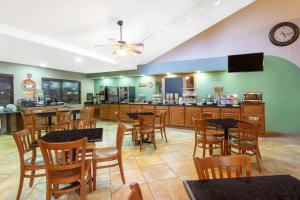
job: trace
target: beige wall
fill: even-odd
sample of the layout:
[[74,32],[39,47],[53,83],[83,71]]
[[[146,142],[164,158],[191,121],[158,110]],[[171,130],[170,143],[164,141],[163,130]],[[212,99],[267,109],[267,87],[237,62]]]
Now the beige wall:
[[277,23],[285,21],[290,21],[295,23],[300,27],[300,0],[257,0],[257,1],[217,24],[209,29],[201,33],[152,62],[154,63],[204,58],[223,56],[234,54],[257,52],[261,51],[268,55],[273,55],[285,58],[300,67],[300,38],[292,45],[285,47],[277,47],[270,43],[268,36],[270,29]]

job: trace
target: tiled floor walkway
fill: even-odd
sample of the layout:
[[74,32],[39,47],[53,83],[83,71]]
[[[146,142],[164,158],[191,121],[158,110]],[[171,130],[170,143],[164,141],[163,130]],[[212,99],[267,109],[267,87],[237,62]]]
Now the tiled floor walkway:
[[[183,186],[182,181],[186,179],[197,179],[196,173],[192,159],[194,136],[193,132],[189,130],[173,129],[167,129],[168,139],[168,143],[163,142],[157,133],[157,150],[153,151],[153,146],[149,144],[145,144],[142,152],[140,152],[138,147],[132,145],[130,136],[126,136],[124,141],[123,158],[127,185],[123,185],[120,176],[119,171],[117,167],[109,169],[98,170],[97,179],[97,191],[87,195],[87,199],[107,200],[114,199],[127,199],[129,191],[128,184],[133,181],[137,182],[141,184],[142,192],[145,200],[156,199],[164,200],[173,199],[183,200],[188,198]],[[291,137],[272,137],[260,138],[260,142],[262,157],[261,162],[263,173],[259,174],[254,159],[252,159],[252,175],[290,174],[291,175],[300,179],[300,135]],[[19,179],[19,162],[17,150],[12,137],[8,135],[0,136],[0,200],[8,200],[15,199],[17,191]],[[24,184],[22,195],[21,199],[36,200],[45,199],[45,178],[37,178],[33,188],[28,188],[28,179]],[[105,146],[115,145],[116,127],[116,123],[108,122],[102,122],[98,125],[104,128],[104,138],[103,142],[96,144],[100,147]],[[60,199],[79,199],[77,194],[63,195]]]

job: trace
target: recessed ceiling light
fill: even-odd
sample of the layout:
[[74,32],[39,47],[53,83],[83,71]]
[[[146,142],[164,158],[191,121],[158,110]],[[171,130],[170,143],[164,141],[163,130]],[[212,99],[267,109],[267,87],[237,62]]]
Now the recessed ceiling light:
[[169,75],[172,73],[168,72],[165,74]]
[[221,4],[221,1],[219,0],[215,2],[215,6],[217,6]]
[[40,66],[42,67],[46,67],[48,65],[45,63],[41,63]]
[[75,60],[76,62],[81,63],[82,62],[82,58],[78,57],[76,57]]

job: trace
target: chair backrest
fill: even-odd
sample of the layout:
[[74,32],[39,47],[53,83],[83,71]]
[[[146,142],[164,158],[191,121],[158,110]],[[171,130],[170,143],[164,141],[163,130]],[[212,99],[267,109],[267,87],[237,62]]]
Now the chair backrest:
[[153,115],[140,115],[142,114],[138,115],[139,125],[140,131],[149,130],[153,130],[154,132],[155,128],[155,117],[154,113]]
[[143,199],[140,187],[138,183],[131,183],[130,185],[130,189],[131,191],[129,195],[127,200],[143,200]]
[[33,132],[32,128],[28,128],[20,131],[18,131],[12,134],[18,149],[21,165],[24,165],[24,155],[29,152],[33,150],[34,149],[29,148],[29,145],[33,142],[35,141],[35,136]]
[[79,129],[85,129],[96,128],[96,121],[92,120],[85,120],[87,121],[83,120],[85,121],[78,121],[76,125],[76,128]]
[[[202,159],[198,158],[194,158],[194,161],[199,180],[217,179],[228,178],[232,178],[237,177],[235,178],[244,177],[250,177],[251,175],[250,157],[246,155],[236,155],[232,156],[220,156],[204,158]],[[234,169],[233,171],[231,170]]]
[[116,146],[119,152],[121,152],[122,147],[123,143],[123,139],[125,131],[125,127],[124,124],[120,123],[118,126],[117,133],[116,142]]
[[85,160],[86,150],[87,138],[83,138],[81,139],[76,141],[68,142],[56,143],[52,143],[46,142],[41,139],[38,141],[46,166],[47,170],[51,172],[52,171],[59,171],[72,169],[81,168],[81,172],[83,173],[84,172]]
[[56,114],[56,123],[59,124],[66,124],[71,122],[71,112],[69,111],[57,111]]
[[164,110],[160,110],[162,111],[156,111],[155,115],[159,118],[159,124],[163,124],[161,125],[165,124],[166,114],[167,112]]
[[207,123],[206,120],[200,119],[196,119],[192,117],[193,123],[194,125],[195,135],[202,136],[205,140],[206,136],[206,127]]
[[90,120],[94,119],[94,111],[95,111],[94,107],[86,107],[87,112],[87,116],[88,120]]
[[238,127],[238,143],[242,143],[244,141],[256,142],[258,138],[259,128],[258,124],[254,124],[248,123],[238,122],[237,129]]
[[32,128],[34,129],[35,127],[35,119],[34,114],[30,113],[27,113],[21,112],[22,117],[23,121],[24,128],[29,128],[27,127]]

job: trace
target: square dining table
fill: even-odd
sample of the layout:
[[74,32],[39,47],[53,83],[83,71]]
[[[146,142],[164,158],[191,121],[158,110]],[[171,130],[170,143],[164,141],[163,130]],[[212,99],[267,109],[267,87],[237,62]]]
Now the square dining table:
[[[54,111],[48,111],[44,112],[39,112],[35,113],[36,116],[41,117],[45,117],[47,118],[48,126],[50,127],[52,124],[52,117],[56,116],[56,112]],[[74,109],[72,110],[64,110],[67,111],[65,112],[70,111],[73,116],[73,120],[76,120],[77,116],[78,113],[79,115],[80,111],[79,109]]]
[[220,179],[208,180],[187,180],[183,182],[188,195],[191,200],[300,200],[300,181],[297,179],[289,175],[276,175],[274,176],[261,176],[257,177],[237,178]]
[[[51,131],[47,134],[42,137],[41,139],[47,142],[59,143],[62,142],[69,142],[81,139],[85,137],[87,137],[89,143],[95,142],[102,141],[103,137],[103,128],[93,128],[89,129],[85,129],[69,130],[55,131]],[[36,140],[29,145],[30,148],[35,148],[39,146],[38,144],[38,140]]]

